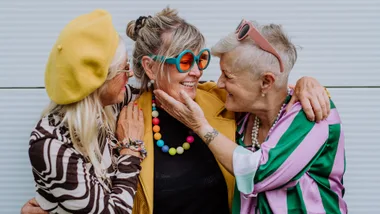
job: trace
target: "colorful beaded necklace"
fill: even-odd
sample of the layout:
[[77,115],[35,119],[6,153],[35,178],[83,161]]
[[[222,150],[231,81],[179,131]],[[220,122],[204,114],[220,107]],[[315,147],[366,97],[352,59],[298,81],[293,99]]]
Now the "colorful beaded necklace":
[[156,145],[161,148],[162,152],[167,153],[168,153],[172,156],[176,155],[177,154],[183,154],[185,149],[186,150],[190,150],[190,144],[194,142],[194,139],[193,134],[190,130],[189,134],[186,139],[186,142],[183,143],[182,146],[179,146],[176,148],[173,147],[169,148],[162,139],[162,135],[160,133],[160,127],[159,125],[160,121],[158,117],[159,113],[156,108],[155,96],[153,94],[152,99],[152,129],[154,134],[153,137],[155,141],[156,139]]

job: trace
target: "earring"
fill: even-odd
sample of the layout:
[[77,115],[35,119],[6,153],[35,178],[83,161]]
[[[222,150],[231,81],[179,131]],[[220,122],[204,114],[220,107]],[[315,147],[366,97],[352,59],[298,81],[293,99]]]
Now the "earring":
[[148,88],[152,86],[154,84],[154,80],[150,80],[147,84]]
[[265,94],[263,93],[260,94],[262,95],[260,96],[265,97]]

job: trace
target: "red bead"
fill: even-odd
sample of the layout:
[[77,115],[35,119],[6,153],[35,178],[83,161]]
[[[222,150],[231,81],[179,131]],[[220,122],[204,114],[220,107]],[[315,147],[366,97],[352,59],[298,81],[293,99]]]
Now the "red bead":
[[194,141],[194,137],[192,136],[188,136],[186,139],[187,142],[189,143],[193,143]]
[[153,125],[158,125],[160,122],[158,118],[153,118],[152,121]]
[[155,100],[152,100],[152,103],[155,103]]

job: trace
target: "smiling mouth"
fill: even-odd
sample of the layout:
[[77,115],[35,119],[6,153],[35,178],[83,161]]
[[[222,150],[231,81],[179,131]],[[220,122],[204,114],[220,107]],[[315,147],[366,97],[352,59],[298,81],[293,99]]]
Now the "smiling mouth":
[[192,88],[193,87],[196,85],[196,82],[181,82],[180,84],[186,87]]

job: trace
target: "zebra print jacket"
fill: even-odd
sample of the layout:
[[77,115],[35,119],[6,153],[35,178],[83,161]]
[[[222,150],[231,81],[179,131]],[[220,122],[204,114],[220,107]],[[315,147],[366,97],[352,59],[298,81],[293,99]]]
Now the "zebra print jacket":
[[[136,157],[128,155],[117,156],[113,154],[111,146],[106,142],[101,143],[102,163],[108,169],[104,172],[106,179],[98,178],[95,174],[92,164],[79,152],[73,147],[67,126],[62,121],[61,116],[52,114],[41,119],[37,124],[31,135],[30,141],[29,154],[36,186],[36,195],[35,197],[41,208],[52,213],[131,213],[139,175],[141,169],[140,164],[140,159]],[[132,99],[131,90],[128,86],[125,104]],[[120,104],[117,111],[120,111]]]

